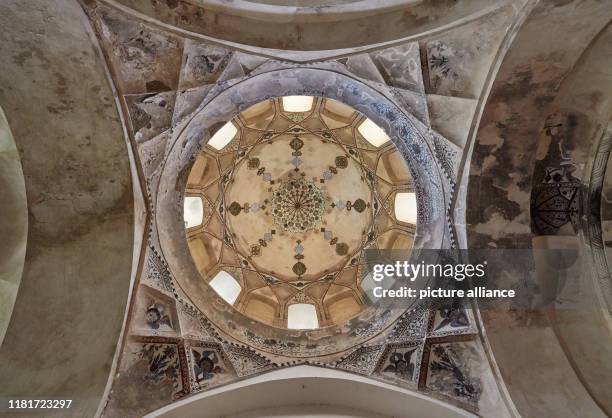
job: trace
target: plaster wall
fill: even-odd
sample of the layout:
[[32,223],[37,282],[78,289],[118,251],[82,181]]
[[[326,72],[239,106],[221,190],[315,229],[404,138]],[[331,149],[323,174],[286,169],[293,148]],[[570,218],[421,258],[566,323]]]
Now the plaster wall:
[[[577,177],[585,167],[595,133],[602,127],[602,117],[609,102],[610,82],[600,70],[609,67],[609,55],[593,49],[612,16],[609,3],[593,1],[540,1],[516,35],[502,64],[481,118],[472,159],[467,203],[468,243],[469,248],[555,248],[562,243],[552,238],[545,243],[532,241],[530,201],[548,151],[562,149],[556,163],[576,157]],[[486,333],[504,381],[519,413],[525,417],[556,416],[595,417],[608,415],[605,368],[601,361],[609,356],[605,347],[609,334],[602,312],[595,310],[587,313],[564,310],[551,316],[542,310],[513,312],[491,311],[482,312]],[[596,298],[589,271],[584,271],[584,277],[570,278],[588,298]],[[507,274],[516,277],[535,277],[536,271],[530,266],[518,266]],[[551,141],[551,127],[560,123],[565,144]],[[558,118],[558,114],[581,113],[584,118]],[[570,39],[560,34],[560,30],[572,34]],[[574,237],[574,247],[580,247],[579,239]],[[593,262],[585,258],[586,267]],[[571,223],[564,231],[571,231]]]
[[[590,301],[589,306],[559,307],[549,317],[556,334],[578,377],[592,397],[607,414],[612,413],[612,401],[608,395],[612,380],[612,365],[608,362],[612,355],[612,319],[608,305],[610,298],[610,276],[599,279],[601,274],[596,267],[597,262],[590,250],[593,228],[586,221],[577,235],[569,226],[557,236],[538,237],[546,239],[548,248],[563,248],[567,246],[581,252],[581,260],[584,266],[581,276],[568,278],[579,290],[580,300]],[[607,70],[612,52],[612,25],[608,24],[593,40],[581,56],[579,61],[560,87],[559,92],[553,104],[553,112],[546,124],[551,126],[562,124],[553,135],[542,135],[538,150],[538,157],[545,165],[550,163],[551,155],[561,154],[561,159],[573,164],[575,171],[572,175],[582,180],[582,184],[588,184],[591,176],[592,156],[597,150],[603,133],[612,114],[612,74]],[[534,183],[540,180],[536,178],[542,170],[538,161],[534,175]],[[584,207],[588,207],[589,202],[584,202]]]
[[[79,4],[73,0],[48,0],[10,1],[0,3],[0,103],[4,109],[21,155],[28,201],[28,244],[22,281],[10,324],[0,351],[0,394],[6,398],[73,399],[70,415],[75,416],[93,416],[104,392],[122,324],[130,282],[134,236],[134,204],[129,162],[121,122],[103,64],[92,41],[88,22]],[[46,416],[66,416],[66,410],[47,410]],[[18,417],[40,416],[40,411],[19,412]]]
[[182,0],[167,2],[153,2],[149,0],[120,0],[106,2],[131,9],[145,16],[192,33],[245,45],[274,49],[307,51],[340,49],[388,42],[450,27],[478,18],[502,6],[514,2],[502,0],[459,0],[427,1],[399,0],[340,2],[326,2],[325,6],[311,2],[307,5],[287,4],[265,4],[266,2],[201,0]]

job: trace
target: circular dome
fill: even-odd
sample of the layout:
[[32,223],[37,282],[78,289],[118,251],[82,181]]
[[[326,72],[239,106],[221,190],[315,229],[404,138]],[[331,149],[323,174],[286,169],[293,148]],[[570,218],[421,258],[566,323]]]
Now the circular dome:
[[278,328],[309,329],[340,325],[361,312],[371,304],[360,284],[363,250],[367,248],[390,249],[411,249],[416,228],[416,201],[412,180],[407,165],[388,135],[364,115],[337,101],[309,96],[287,96],[256,104],[220,127],[197,157],[189,174],[185,191],[185,225],[190,252],[202,279],[227,303],[247,317]]

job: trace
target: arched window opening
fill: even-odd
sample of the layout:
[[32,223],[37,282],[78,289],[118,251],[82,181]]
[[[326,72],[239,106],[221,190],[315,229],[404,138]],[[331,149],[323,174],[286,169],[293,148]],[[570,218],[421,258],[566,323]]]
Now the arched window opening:
[[186,196],[184,203],[184,222],[186,228],[190,228],[198,226],[202,224],[203,220],[204,212],[202,198],[195,196]]
[[416,194],[413,192],[404,192],[400,193],[397,193],[395,197],[395,202],[394,206],[395,210],[395,216],[398,221],[407,223],[416,224],[417,220],[417,209]]
[[295,113],[307,112],[311,110],[313,105],[314,99],[312,96],[286,96],[282,98],[282,106],[284,111],[289,112],[297,112]]
[[359,126],[357,129],[364,139],[368,142],[373,146],[378,148],[386,143],[390,140],[389,136],[385,133],[386,132],[367,117]]
[[287,327],[290,329],[315,329],[319,327],[316,307],[311,304],[293,304],[288,307],[288,312]]
[[221,270],[217,274],[208,284],[215,290],[218,295],[231,305],[233,305],[238,297],[242,289],[239,283],[230,274],[225,271]]
[[207,144],[217,150],[221,150],[230,143],[235,136],[238,131],[237,127],[231,122],[228,122],[215,133]]

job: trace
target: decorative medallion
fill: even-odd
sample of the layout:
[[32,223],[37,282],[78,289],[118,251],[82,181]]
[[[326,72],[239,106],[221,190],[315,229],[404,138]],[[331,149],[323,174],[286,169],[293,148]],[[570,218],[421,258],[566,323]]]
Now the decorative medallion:
[[302,178],[287,180],[277,190],[273,192],[272,203],[272,215],[276,224],[284,230],[295,233],[300,233],[318,228],[325,212],[325,197],[319,188],[318,188],[311,182]]
[[258,168],[260,164],[260,160],[257,158],[252,158],[248,160],[248,168],[253,170]]
[[296,151],[300,150],[304,145],[304,143],[300,138],[296,136],[290,143],[290,147]]
[[367,205],[363,199],[358,199],[353,203],[353,207],[357,212],[361,213],[365,210]]
[[233,216],[237,216],[242,210],[242,209],[241,205],[237,202],[233,201],[228,208],[228,210]]
[[348,161],[347,157],[343,156],[339,156],[335,158],[335,164],[337,168],[345,169],[348,165]]
[[348,245],[345,243],[339,243],[337,244],[336,245],[336,253],[341,256],[343,256],[347,254],[349,249]]
[[306,271],[307,269],[304,263],[300,262],[298,262],[293,265],[292,269],[295,274],[299,276],[303,275]]

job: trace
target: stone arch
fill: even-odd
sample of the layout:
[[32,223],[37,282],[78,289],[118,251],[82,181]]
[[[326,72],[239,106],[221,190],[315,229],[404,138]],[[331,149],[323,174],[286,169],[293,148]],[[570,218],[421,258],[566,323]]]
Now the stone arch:
[[[388,0],[373,2],[367,0],[326,2],[322,4],[301,1],[281,2],[262,0],[255,1],[183,0],[152,6],[150,0],[120,0],[116,6],[167,26],[186,32],[196,33],[202,36],[250,46],[281,50],[307,51],[362,47],[409,38],[458,26],[476,19],[503,6],[506,2],[502,0],[469,0],[434,2],[425,2],[410,0]],[[333,27],[333,36],[329,36],[331,27]]]
[[[415,392],[340,371],[308,366],[300,366],[290,369],[279,370],[195,395],[149,413],[145,418],[187,418],[200,416],[203,407],[212,416],[239,416],[246,411],[253,411],[251,418],[275,416],[292,416],[327,417],[335,413],[345,418],[388,418],[394,416],[428,418],[440,417],[457,418],[475,417],[476,415],[435,399],[426,397]],[[293,407],[299,406],[298,415],[290,415]],[[324,405],[323,414],[315,405]],[[271,410],[270,407],[284,407]]]
[[19,154],[7,119],[1,107],[0,109],[0,211],[3,215],[0,220],[0,236],[2,236],[2,250],[0,250],[0,283],[2,300],[0,302],[0,346],[10,321],[22,276],[25,260],[28,224],[27,211],[26,189]]

